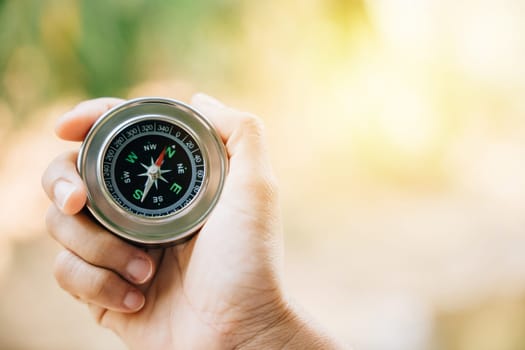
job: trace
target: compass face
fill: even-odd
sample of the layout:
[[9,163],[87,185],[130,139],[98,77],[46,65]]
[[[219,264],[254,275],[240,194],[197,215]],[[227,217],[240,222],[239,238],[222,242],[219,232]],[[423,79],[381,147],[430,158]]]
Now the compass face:
[[150,246],[160,246],[184,241],[201,228],[217,203],[224,185],[227,169],[227,154],[221,138],[207,119],[195,109],[179,101],[164,98],[153,97],[130,100],[108,111],[95,122],[81,146],[77,162],[79,172],[86,186],[88,197],[87,206],[93,217],[109,230],[119,236],[135,243]]
[[146,217],[158,217],[170,215],[178,212],[188,206],[199,193],[205,174],[205,166],[202,153],[196,140],[186,131],[176,124],[161,120],[147,119],[128,125],[114,136],[104,154],[103,171],[104,183],[110,196],[121,208],[134,214]]

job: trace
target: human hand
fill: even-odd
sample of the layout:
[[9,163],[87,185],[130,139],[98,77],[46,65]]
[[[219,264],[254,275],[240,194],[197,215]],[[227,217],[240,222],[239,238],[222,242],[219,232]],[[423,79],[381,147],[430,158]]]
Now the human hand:
[[[205,95],[199,94],[193,98],[192,105],[206,115],[217,128],[226,146],[229,158],[229,172],[219,203],[199,233],[186,243],[163,249],[143,250],[127,243],[111,234],[82,212],[86,199],[86,191],[75,167],[77,153],[67,153],[55,159],[43,175],[42,182],[44,189],[54,204],[50,207],[46,220],[50,234],[65,248],[57,257],[55,265],[55,277],[62,288],[88,305],[98,323],[113,330],[132,349],[197,349],[257,347],[261,344],[279,346],[296,343],[298,334],[308,329],[288,303],[281,284],[282,242],[281,224],[276,187],[267,153],[261,122],[252,115],[234,110]],[[57,135],[66,140],[81,141],[99,116],[123,100],[108,98],[86,101],[64,115],[57,125]]]

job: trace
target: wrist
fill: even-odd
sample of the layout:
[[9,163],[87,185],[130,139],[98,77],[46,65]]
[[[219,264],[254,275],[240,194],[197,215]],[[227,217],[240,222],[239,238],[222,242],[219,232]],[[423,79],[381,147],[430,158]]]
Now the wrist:
[[278,309],[274,311],[273,317],[269,317],[260,325],[259,330],[250,337],[234,348],[240,350],[263,349],[285,349],[289,350],[300,349],[340,349],[344,348],[310,320],[304,317],[288,302],[283,302]]

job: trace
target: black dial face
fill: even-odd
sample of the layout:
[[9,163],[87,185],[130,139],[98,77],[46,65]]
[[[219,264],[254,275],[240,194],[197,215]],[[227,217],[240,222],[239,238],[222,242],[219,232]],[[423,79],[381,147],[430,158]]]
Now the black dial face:
[[205,166],[202,154],[198,144],[190,134],[178,125],[161,119],[145,119],[131,124],[120,131],[112,138],[103,156],[103,177],[106,188],[111,197],[120,207],[133,214],[148,217],[159,217],[173,214],[188,206],[199,193],[205,174]]

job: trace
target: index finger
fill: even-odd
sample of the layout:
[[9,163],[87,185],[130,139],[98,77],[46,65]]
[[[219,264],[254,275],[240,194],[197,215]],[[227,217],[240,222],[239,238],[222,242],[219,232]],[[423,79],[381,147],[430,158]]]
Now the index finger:
[[112,98],[105,97],[107,98],[99,98],[85,101],[79,104],[71,110],[65,113],[57,122],[55,129],[57,135],[64,140],[73,141],[82,141],[95,121],[103,114],[112,108],[124,102],[124,99]]

